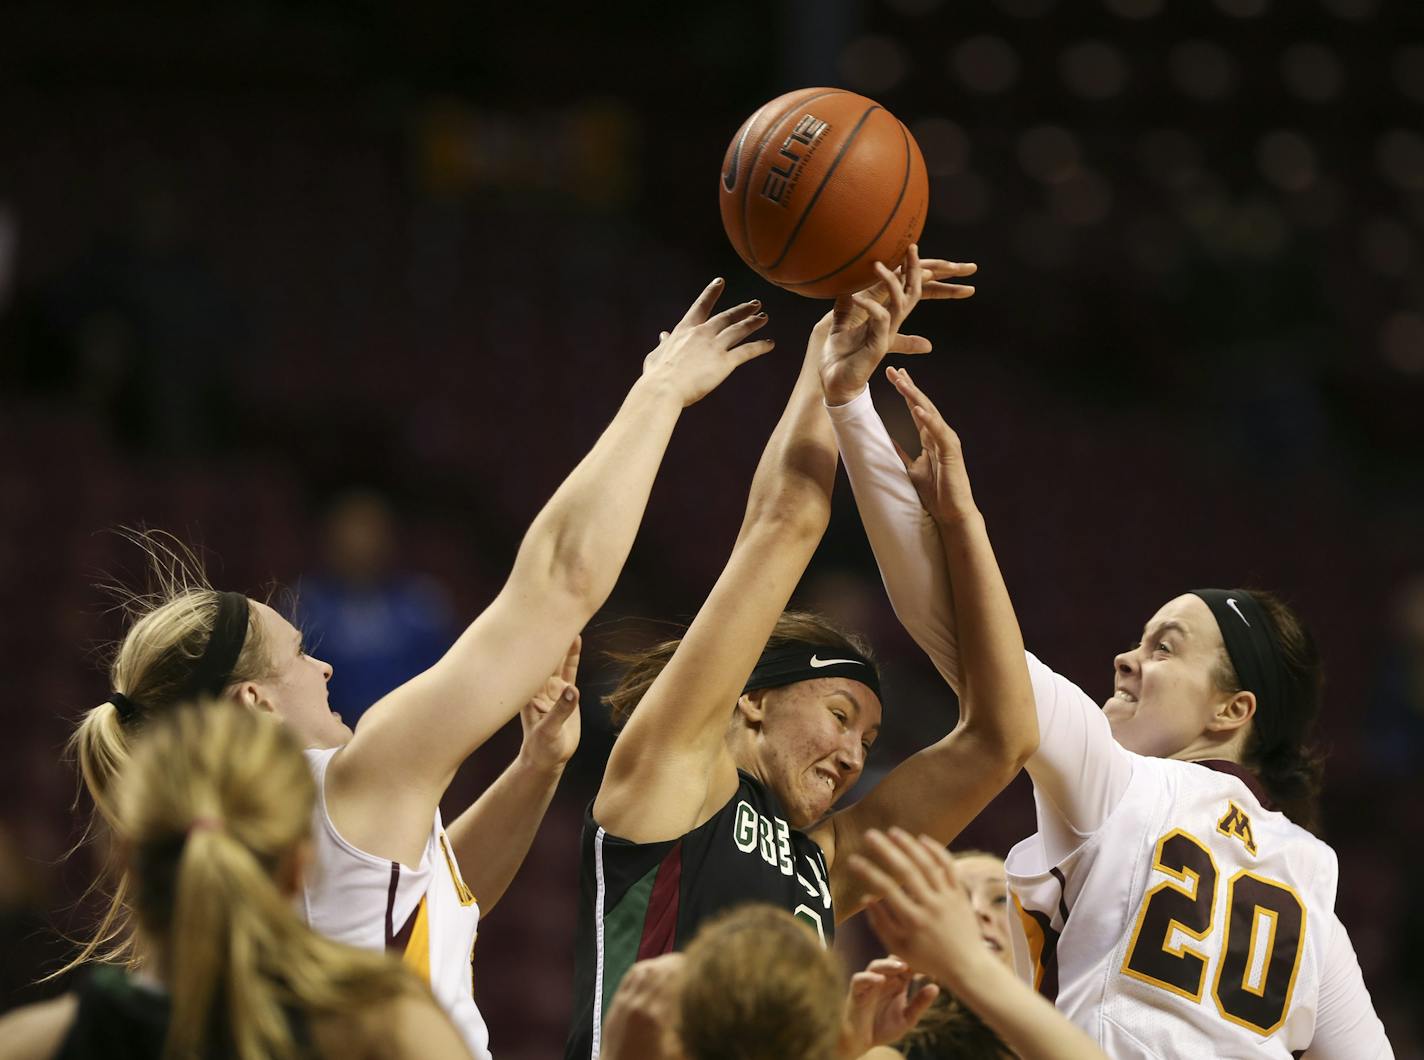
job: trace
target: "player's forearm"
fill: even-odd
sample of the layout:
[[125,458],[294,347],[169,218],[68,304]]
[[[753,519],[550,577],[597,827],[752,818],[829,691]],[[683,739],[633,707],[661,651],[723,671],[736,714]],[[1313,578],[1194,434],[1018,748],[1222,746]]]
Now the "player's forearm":
[[939,527],[945,560],[954,592],[952,605],[959,636],[961,671],[961,727],[973,730],[978,738],[1001,752],[1013,773],[1036,751],[1039,738],[1037,714],[1017,618],[988,536],[983,516],[972,508]]
[[1059,1013],[1053,1005],[1022,981],[987,951],[981,956],[958,960],[941,969],[924,969],[946,985],[957,998],[978,1015],[1021,1060],[1106,1060],[1106,1054],[1080,1029]]
[[893,609],[905,629],[928,656],[951,687],[959,691],[960,666],[950,582],[938,526],[924,509],[866,389],[849,403],[827,409],[855,499]]
[[526,857],[560,780],[563,770],[536,766],[519,756],[449,828],[447,834],[464,881],[479,903],[482,915],[488,913],[502,897]]
[[812,334],[808,349],[790,399],[762,454],[752,482],[740,540],[755,525],[771,523],[790,526],[818,539],[829,521],[831,500],[838,457],[834,437],[821,397],[817,366],[823,333],[819,327]]
[[583,602],[589,616],[607,599],[625,562],[642,519],[654,481],[682,407],[680,400],[663,386],[644,377],[633,385],[613,421],[536,517],[521,544],[511,581],[525,578],[560,589]]

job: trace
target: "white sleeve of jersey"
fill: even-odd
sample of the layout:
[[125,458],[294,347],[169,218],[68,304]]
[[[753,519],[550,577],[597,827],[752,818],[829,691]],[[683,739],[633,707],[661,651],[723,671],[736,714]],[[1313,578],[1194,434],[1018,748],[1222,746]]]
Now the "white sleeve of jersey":
[[1079,688],[1026,652],[1037,711],[1040,738],[1038,749],[1026,765],[1034,784],[1040,831],[1047,845],[1050,862],[1055,864],[1101,827],[1121,799],[1133,776],[1132,755],[1117,743],[1100,708]]
[[[937,527],[922,505],[866,388],[849,403],[827,407],[857,506],[896,616],[953,689],[960,689],[960,667],[948,571]],[[1131,756],[1115,742],[1099,708],[1079,688],[1027,655],[1039,719],[1040,747],[1028,766],[1040,798],[1040,829],[1053,847],[1067,844],[1066,853],[1098,828],[1117,803],[1132,776]],[[1062,833],[1062,843],[1052,841]],[[1051,807],[1044,813],[1045,798]]]
[[956,692],[960,686],[960,668],[947,565],[936,524],[923,508],[886,429],[873,404],[868,386],[861,394],[842,406],[827,406],[857,506],[893,608],[900,622]]
[[1316,1022],[1313,1039],[1305,1054],[1307,1060],[1392,1060],[1394,1055],[1381,1021],[1375,1011],[1346,930],[1332,912],[1328,915],[1331,922],[1331,938],[1321,966]]

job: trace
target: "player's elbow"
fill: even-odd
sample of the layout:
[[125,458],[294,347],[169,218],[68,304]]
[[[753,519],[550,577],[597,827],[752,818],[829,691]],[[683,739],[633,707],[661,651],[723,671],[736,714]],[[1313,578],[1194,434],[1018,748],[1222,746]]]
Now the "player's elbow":
[[768,496],[753,496],[749,501],[742,531],[791,540],[819,540],[829,525],[830,513],[829,498],[821,491],[812,489],[800,490],[787,489]]
[[966,710],[964,727],[989,756],[1013,777],[1038,750],[1039,736],[1033,700],[1031,695],[1026,702],[1016,703],[1001,702],[985,705],[990,709]]
[[612,588],[611,579],[602,575],[592,556],[578,549],[572,549],[567,552],[552,557],[548,578],[551,590],[568,601],[571,606],[585,612],[590,616],[603,604]]
[[611,591],[613,579],[598,560],[594,543],[584,535],[565,533],[544,533],[536,526],[530,530],[522,544],[511,576],[511,583],[520,587],[522,597],[550,601],[562,601],[561,606],[591,616],[602,604]]

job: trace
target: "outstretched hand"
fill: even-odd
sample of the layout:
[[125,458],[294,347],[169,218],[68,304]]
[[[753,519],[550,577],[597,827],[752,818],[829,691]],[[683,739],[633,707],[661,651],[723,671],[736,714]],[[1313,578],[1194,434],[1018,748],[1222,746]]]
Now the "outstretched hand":
[[893,271],[877,261],[875,269],[880,281],[866,290],[838,298],[831,313],[818,325],[828,331],[822,354],[820,374],[825,401],[832,406],[846,403],[863,390],[876,368],[888,353],[920,354],[930,352],[932,344],[922,336],[902,334],[899,329],[915,306],[923,299],[961,299],[974,295],[974,287],[943,281],[970,276],[978,270],[974,263],[958,263],[937,259],[919,259],[917,246],[911,245],[900,265]]
[[644,358],[643,376],[667,385],[685,408],[714,390],[736,367],[771,350],[775,340],[744,341],[768,322],[759,300],[748,301],[711,316],[711,311],[726,284],[719,278],[712,281],[671,331],[660,333],[660,344]]
[[865,832],[863,852],[851,856],[849,868],[879,900],[865,910],[872,928],[885,946],[902,957],[917,971],[924,973],[954,989],[983,962],[997,962],[983,942],[971,903],[958,878],[954,861],[942,845],[925,836],[913,837],[901,829],[892,828],[888,834],[874,829]]
[[894,955],[871,961],[864,970],[852,976],[846,1000],[842,1040],[842,1056],[859,1057],[878,1045],[888,1045],[899,1040],[912,1029],[939,994],[938,986],[918,978],[907,963]]
[[579,692],[575,684],[581,651],[581,637],[576,636],[558,670],[550,675],[541,691],[521,709],[519,717],[523,736],[520,754],[534,767],[546,770],[561,770],[577,749],[580,738]]
[[926,511],[941,524],[961,519],[975,512],[974,503],[960,440],[931,400],[917,387],[906,370],[888,366],[886,377],[906,401],[919,436],[921,452],[913,458],[895,442],[896,450]]

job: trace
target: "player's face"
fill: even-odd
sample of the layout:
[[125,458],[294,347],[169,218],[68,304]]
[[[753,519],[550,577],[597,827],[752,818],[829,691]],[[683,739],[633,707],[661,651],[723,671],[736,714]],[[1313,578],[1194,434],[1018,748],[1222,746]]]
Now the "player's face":
[[969,897],[984,942],[1006,966],[1012,967],[1013,959],[1011,950],[1007,887],[1004,862],[991,855],[972,855],[956,859],[955,866],[960,883]]
[[254,601],[263,630],[271,664],[271,673],[255,683],[260,694],[272,707],[279,718],[293,730],[305,746],[324,748],[342,746],[352,737],[352,731],[328,705],[327,683],[332,674],[332,667],[304,651],[300,632],[272,608]]
[[1130,750],[1151,757],[1168,758],[1187,747],[1206,729],[1225,693],[1218,689],[1215,678],[1224,649],[1220,629],[1204,600],[1187,593],[1168,602],[1149,620],[1139,644],[1115,657],[1114,695],[1104,703],[1104,712],[1119,743]]
[[820,678],[769,690],[766,698],[759,751],[765,780],[776,794],[794,827],[804,828],[824,817],[836,801],[856,784],[880,727],[882,706],[878,696],[865,684],[846,678]]

